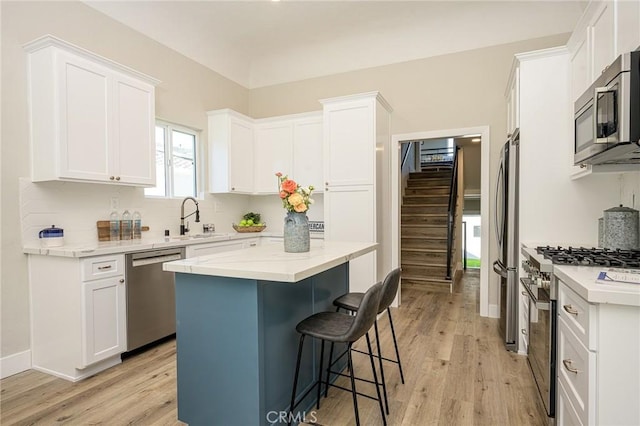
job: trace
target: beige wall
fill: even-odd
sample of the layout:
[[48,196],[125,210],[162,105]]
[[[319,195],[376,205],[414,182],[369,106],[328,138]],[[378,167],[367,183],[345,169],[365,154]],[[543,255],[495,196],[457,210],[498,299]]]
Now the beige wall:
[[[18,178],[30,176],[27,111],[26,57],[22,45],[45,34],[50,34],[157,78],[163,82],[156,89],[156,115],[161,118],[203,130],[202,137],[206,140],[206,110],[228,107],[243,112],[248,112],[249,90],[107,17],[79,2],[11,2],[1,1],[2,53],[2,142],[1,193],[2,209],[1,225],[2,233],[1,258],[1,336],[0,358],[29,349],[29,312],[27,260],[21,248]],[[104,191],[105,185],[94,185],[96,191]]]
[[465,154],[464,175],[465,179],[464,184],[464,192],[467,193],[479,194],[481,187],[481,143],[470,143],[464,146],[463,150]]

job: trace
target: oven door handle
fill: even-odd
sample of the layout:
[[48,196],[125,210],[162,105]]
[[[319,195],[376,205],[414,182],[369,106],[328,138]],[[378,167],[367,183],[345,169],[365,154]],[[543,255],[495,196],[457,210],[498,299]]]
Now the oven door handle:
[[521,281],[531,301],[537,310],[548,311],[550,310],[550,303],[548,302],[539,301],[537,297],[534,294],[530,287],[532,284],[531,280],[526,278],[521,278]]

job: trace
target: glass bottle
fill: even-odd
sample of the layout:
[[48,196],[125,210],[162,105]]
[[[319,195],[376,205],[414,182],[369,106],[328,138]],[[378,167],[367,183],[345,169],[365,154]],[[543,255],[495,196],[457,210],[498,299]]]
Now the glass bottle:
[[116,211],[112,211],[110,215],[110,241],[118,241],[120,238],[120,219],[119,215]]
[[133,216],[132,214],[133,222],[133,239],[141,239],[141,215],[138,211],[134,211]]
[[122,218],[122,226],[121,239],[124,240],[130,240],[132,236],[132,221],[130,212],[126,209],[123,213]]

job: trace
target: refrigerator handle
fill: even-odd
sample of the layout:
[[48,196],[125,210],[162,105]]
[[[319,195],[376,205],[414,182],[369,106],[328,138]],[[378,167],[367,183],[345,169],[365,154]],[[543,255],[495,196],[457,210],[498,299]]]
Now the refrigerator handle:
[[[501,236],[502,227],[499,223],[498,218],[499,213],[498,210],[498,197],[501,195],[498,193],[500,186],[500,184],[503,179],[504,170],[503,169],[503,165],[501,162],[497,176],[496,182],[495,201],[494,211],[495,219],[495,226],[496,240],[500,249],[502,246],[502,234]],[[504,189],[504,182],[503,184],[503,191]]]
[[493,262],[493,270],[499,275],[504,278],[508,278],[507,269],[500,260],[497,260]]

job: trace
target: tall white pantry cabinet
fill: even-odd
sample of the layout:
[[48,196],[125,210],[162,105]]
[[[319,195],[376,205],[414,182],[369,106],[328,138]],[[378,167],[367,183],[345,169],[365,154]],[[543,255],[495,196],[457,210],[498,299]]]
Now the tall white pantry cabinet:
[[380,243],[376,251],[350,261],[350,291],[363,292],[380,280],[390,271],[391,265],[389,246],[390,238],[390,183],[388,178],[390,167],[390,131],[391,107],[378,92],[360,94],[321,100],[323,107],[324,167],[324,202],[325,240],[375,242]]

